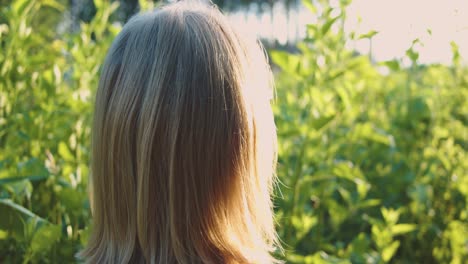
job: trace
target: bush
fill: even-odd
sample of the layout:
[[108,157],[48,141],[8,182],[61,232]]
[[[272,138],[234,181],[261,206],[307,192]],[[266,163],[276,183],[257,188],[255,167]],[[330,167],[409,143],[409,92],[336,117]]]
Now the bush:
[[[285,258],[288,263],[462,263],[468,262],[468,137],[468,69],[461,65],[457,45],[453,44],[453,62],[451,66],[419,64],[417,51],[411,46],[406,54],[412,65],[404,68],[399,60],[380,63],[346,49],[344,43],[359,38],[371,38],[375,32],[360,36],[346,35],[339,25],[344,20],[346,1],[342,1],[340,16],[331,18],[332,10],[324,0],[307,6],[320,17],[319,23],[307,26],[308,37],[298,44],[299,53],[270,50],[271,59],[280,69],[276,74],[277,95],[274,106],[279,139],[279,160],[278,175],[281,181],[276,197],[276,214],[280,236],[286,247]],[[0,219],[0,263],[66,263],[75,261],[74,254],[86,243],[90,218],[87,189],[90,126],[93,98],[97,84],[100,64],[113,38],[120,29],[108,19],[117,6],[96,0],[97,14],[90,23],[82,23],[78,32],[62,33],[52,30],[62,18],[64,6],[52,0],[32,1],[16,0],[1,9],[0,24]]]
[[[467,68],[461,67],[457,45],[453,44],[453,65],[449,67],[440,65],[418,65],[418,54],[414,48],[416,40],[407,52],[411,67],[404,68],[399,60],[377,63],[370,61],[367,56],[357,55],[345,48],[345,42],[360,38],[371,38],[375,32],[359,36],[353,33],[346,35],[342,27],[334,32],[331,27],[344,21],[346,3],[342,0],[341,15],[331,18],[332,9],[323,0],[319,22],[307,27],[308,37],[298,45],[299,51],[296,55],[272,50],[271,57],[282,70],[277,76],[277,98],[275,111],[280,143],[278,174],[284,185],[277,199],[277,212],[280,236],[291,250],[286,255],[289,263],[466,263],[468,259],[468,165],[467,161],[468,87]],[[308,6],[314,13],[315,6]],[[387,74],[379,73],[387,69]]]
[[90,127],[93,94],[97,85],[99,68],[109,45],[119,29],[107,22],[115,7],[96,0],[99,9],[94,20],[88,24],[82,24],[80,32],[69,34],[59,34],[48,29],[55,27],[64,8],[60,3],[52,1],[35,1],[17,0],[2,9],[0,32],[1,39],[0,70],[1,74],[0,87],[0,263],[34,262],[49,263],[66,263],[75,261],[74,255],[82,246],[85,241],[90,217],[87,189]]

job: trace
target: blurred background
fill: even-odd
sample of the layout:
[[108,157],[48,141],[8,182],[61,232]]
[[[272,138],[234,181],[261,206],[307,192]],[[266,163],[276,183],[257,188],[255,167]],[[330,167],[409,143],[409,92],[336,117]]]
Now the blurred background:
[[[432,1],[374,0],[255,0],[214,1],[232,21],[248,34],[255,32],[267,49],[275,76],[277,96],[273,104],[279,139],[278,185],[275,196],[275,216],[285,253],[279,257],[290,263],[468,263],[468,4],[463,0]],[[0,0],[0,263],[75,263],[74,255],[87,241],[91,216],[87,194],[87,187],[92,109],[101,64],[110,44],[125,22],[135,13],[157,7],[162,1],[130,0]]]

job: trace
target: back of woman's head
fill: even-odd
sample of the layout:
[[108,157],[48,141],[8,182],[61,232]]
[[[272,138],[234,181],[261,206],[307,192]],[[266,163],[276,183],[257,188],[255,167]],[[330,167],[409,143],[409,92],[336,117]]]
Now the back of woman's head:
[[91,191],[91,203],[93,215],[93,229],[86,249],[80,255],[90,263],[274,263],[270,254],[277,245],[272,213],[271,194],[274,175],[276,134],[268,96],[271,91],[271,74],[262,50],[256,42],[240,36],[215,7],[192,3],[178,2],[149,13],[137,15],[128,22],[112,44],[103,67],[96,98],[92,140]]

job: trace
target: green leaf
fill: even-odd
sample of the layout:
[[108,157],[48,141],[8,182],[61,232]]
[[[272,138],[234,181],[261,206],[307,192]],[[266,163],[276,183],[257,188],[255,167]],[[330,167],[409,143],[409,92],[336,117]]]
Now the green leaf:
[[12,232],[15,237],[22,237],[25,235],[24,233],[27,223],[32,223],[34,227],[42,225],[48,223],[47,221],[25,208],[15,203],[11,200],[7,199],[0,199],[0,215],[3,217],[0,217],[0,229],[9,230]]
[[84,201],[86,197],[86,194],[82,192],[78,192],[76,189],[68,188],[64,188],[60,191],[59,195],[61,203],[63,204],[69,213],[73,215],[81,211],[84,207]]
[[[7,212],[14,212],[18,213],[23,217],[26,219],[29,218],[35,218],[41,221],[47,222],[47,221],[36,215],[32,212],[25,208],[20,205],[19,205],[8,199],[0,199],[0,211]],[[7,214],[3,214],[1,215],[5,215]]]
[[349,245],[347,249],[347,251],[352,251],[350,252],[356,253],[361,255],[367,252],[369,249],[371,245],[370,244],[370,240],[367,236],[366,234],[361,232],[361,233],[358,234]]
[[296,230],[296,241],[301,241],[304,237],[318,222],[318,218],[315,216],[309,216],[305,214],[302,214],[298,216],[292,216],[292,223]]
[[419,57],[419,53],[417,52],[411,47],[411,48],[406,51],[406,55],[410,58],[411,61],[416,62]]
[[346,203],[348,205],[352,205],[353,200],[352,199],[351,193],[346,189],[342,187],[338,187],[337,189],[340,194],[340,195]]
[[27,198],[28,200],[32,197],[31,196],[33,189],[33,187],[30,181],[26,180],[21,180],[23,181],[19,181],[12,183],[11,183],[5,188],[8,190],[12,193],[13,197],[22,201],[23,198]]
[[324,36],[325,36],[330,29],[333,24],[340,18],[340,16],[336,16],[338,17],[335,17],[327,21],[323,26],[321,31],[321,35]]
[[62,4],[56,1],[52,0],[44,0],[40,3],[43,5],[51,7],[59,11],[63,11],[62,12],[65,10],[65,6]]
[[335,70],[330,72],[329,77],[328,75],[325,81],[327,82],[330,82],[344,75],[346,71],[344,70]]
[[91,232],[91,228],[88,226],[86,226],[83,230],[79,230],[80,241],[81,245],[86,245],[89,239],[90,234]]
[[49,251],[54,244],[59,241],[61,234],[61,230],[60,226],[56,225],[47,225],[41,227],[35,232],[31,242],[30,249],[33,254],[41,253],[41,252],[45,251]]
[[[35,5],[37,1],[35,0],[30,0],[32,1],[26,0],[16,0],[11,6],[13,11],[17,14],[21,14],[23,13],[25,9],[29,9],[33,6],[31,5]],[[26,6],[29,4],[29,7]]]
[[32,176],[18,176],[14,177],[2,178],[0,180],[0,186],[7,184],[25,180],[32,182],[41,181],[46,179],[50,176],[46,175],[34,175]]
[[283,68],[287,68],[288,64],[288,61],[290,54],[287,54],[289,53],[282,51],[274,50],[270,52],[270,56],[271,56],[273,62],[279,66]]
[[333,115],[325,116],[321,116],[312,120],[311,125],[315,130],[319,130],[326,126],[328,124],[334,119],[336,115],[334,113]]
[[394,71],[399,71],[400,69],[400,65],[398,61],[396,60],[390,60],[388,61],[384,61],[386,62],[382,63],[390,69]]
[[354,136],[357,138],[361,138],[392,147],[395,144],[392,135],[387,134],[384,130],[376,128],[374,124],[369,122],[364,123],[356,124],[354,130]]
[[391,227],[392,236],[393,235],[398,235],[407,233],[415,230],[416,229],[416,225],[412,224],[398,224]]
[[312,0],[302,0],[303,5],[312,13],[315,14],[317,13],[317,9],[313,3]]
[[342,87],[338,87],[336,90],[336,91],[339,96],[340,100],[341,100],[343,105],[345,109],[350,109],[352,108],[352,104],[351,99],[346,88]]
[[412,98],[409,102],[409,109],[408,109],[410,117],[415,121],[420,121],[427,122],[431,119],[432,115],[431,109],[430,108],[424,97],[419,96],[417,97]]
[[359,35],[358,39],[369,39],[373,37],[379,33],[378,31],[372,30],[367,33]]
[[66,161],[74,161],[74,157],[73,155],[66,144],[64,142],[60,142],[58,148],[58,152],[61,157]]
[[6,231],[0,229],[0,240],[3,240],[7,238],[8,234]]
[[355,182],[357,191],[359,195],[359,199],[361,199],[361,200],[365,198],[370,188],[370,184],[363,180],[358,178],[357,178],[353,181]]
[[388,262],[394,255],[400,244],[400,242],[398,241],[394,241],[388,246],[383,249],[382,254],[382,259],[386,262]]
[[452,60],[454,65],[458,65],[461,57],[460,55],[459,46],[453,41],[450,42],[452,53]]
[[382,216],[386,223],[391,224],[396,224],[398,221],[400,214],[399,210],[397,210],[390,208],[388,209],[384,207],[382,207],[381,210]]
[[365,208],[377,206],[381,204],[381,201],[378,199],[369,199],[359,203],[357,207],[360,208]]

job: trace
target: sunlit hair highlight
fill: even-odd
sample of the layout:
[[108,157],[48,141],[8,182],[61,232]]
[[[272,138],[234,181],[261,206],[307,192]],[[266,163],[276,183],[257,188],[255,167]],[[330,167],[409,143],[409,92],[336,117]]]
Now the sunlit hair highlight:
[[111,46],[103,66],[96,98],[92,140],[92,154],[90,186],[93,227],[87,247],[81,252],[80,257],[91,263],[256,263],[264,264],[277,262],[270,254],[279,248],[273,221],[273,209],[271,198],[276,160],[276,133],[270,105],[272,79],[267,60],[259,43],[240,34],[215,7],[192,2],[177,2],[163,7],[153,12],[134,16],[124,27]]

